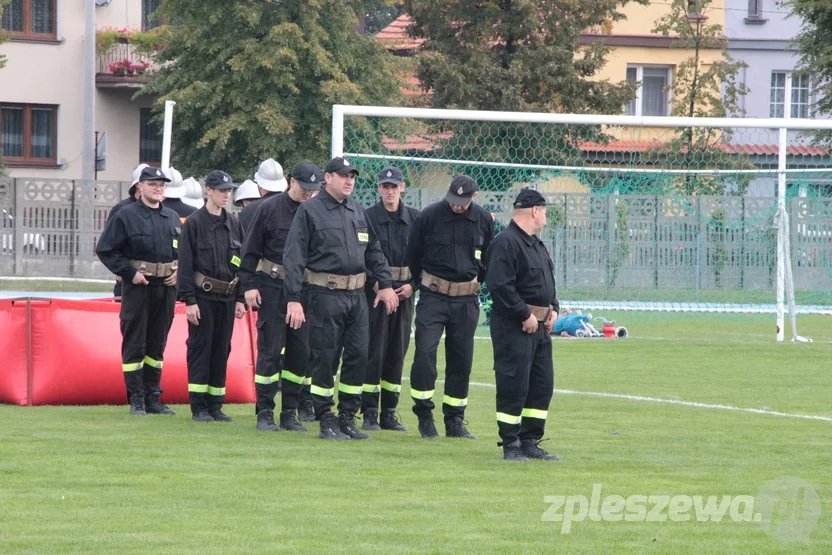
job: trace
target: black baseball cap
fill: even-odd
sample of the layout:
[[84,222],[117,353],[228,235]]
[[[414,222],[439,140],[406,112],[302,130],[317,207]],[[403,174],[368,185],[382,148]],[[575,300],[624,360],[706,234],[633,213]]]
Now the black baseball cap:
[[325,173],[335,173],[344,176],[351,172],[358,176],[360,175],[359,171],[348,160],[343,157],[335,157],[328,162],[324,170]]
[[398,168],[391,166],[387,166],[379,172],[377,184],[381,184],[388,183],[396,185],[400,185],[404,184],[403,174]]
[[235,187],[233,180],[229,174],[221,170],[214,170],[209,173],[205,180],[205,187],[217,190],[227,190],[234,189]]
[[309,162],[305,162],[296,166],[292,174],[292,178],[296,180],[304,190],[320,190],[323,180],[323,173],[316,164]]
[[165,176],[161,169],[150,166],[146,166],[142,171],[139,178],[138,182],[140,183],[146,181],[157,181],[170,182],[171,180]]
[[523,188],[516,198],[514,204],[514,208],[519,209],[531,208],[537,206],[545,206],[549,204],[544,196],[538,191],[528,188]]
[[451,204],[462,206],[468,205],[472,200],[473,195],[477,190],[477,184],[475,180],[468,176],[462,175],[457,175],[452,180],[446,198]]

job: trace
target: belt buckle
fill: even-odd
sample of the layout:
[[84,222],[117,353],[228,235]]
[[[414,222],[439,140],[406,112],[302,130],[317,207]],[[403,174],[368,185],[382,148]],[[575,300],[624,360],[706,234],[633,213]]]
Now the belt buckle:
[[206,280],[203,283],[201,287],[205,292],[210,292],[213,288],[213,284]]
[[327,285],[326,285],[329,290],[334,290],[337,288],[338,284],[336,276],[328,275],[327,281]]
[[269,274],[272,279],[277,279],[278,275],[278,270],[277,266],[273,265],[272,266],[269,273]]
[[139,273],[146,274],[147,274],[147,264],[143,262],[142,262],[137,269]]
[[428,287],[432,292],[436,292],[439,291],[439,284],[437,281],[433,280],[434,281],[431,281]]

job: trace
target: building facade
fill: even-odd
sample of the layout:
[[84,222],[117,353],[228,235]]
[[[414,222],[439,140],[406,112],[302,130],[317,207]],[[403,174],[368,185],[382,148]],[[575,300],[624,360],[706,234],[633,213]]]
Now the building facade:
[[[84,41],[93,39],[84,36],[85,21],[84,2],[65,0],[12,0],[2,13],[2,28],[11,33],[11,40],[0,47],[7,60],[7,66],[0,71],[0,147],[10,176],[67,179],[81,179],[84,90]],[[123,40],[96,54],[95,127],[100,137],[107,133],[100,147],[106,147],[106,155],[99,163],[98,180],[128,180],[134,167],[141,162],[159,164],[161,160],[161,138],[158,126],[151,121],[152,98],[145,96],[134,97],[148,79],[143,69],[132,70],[131,66],[140,66],[142,61],[128,42]],[[120,29],[128,31],[148,30],[159,24],[153,15],[162,0],[96,0],[96,30]],[[122,63],[128,71],[119,70]]]

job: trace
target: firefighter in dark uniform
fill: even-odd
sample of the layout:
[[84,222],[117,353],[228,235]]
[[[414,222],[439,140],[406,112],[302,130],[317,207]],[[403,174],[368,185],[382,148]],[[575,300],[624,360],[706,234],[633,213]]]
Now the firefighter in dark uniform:
[[120,315],[122,337],[122,366],[132,414],[143,415],[147,413],[175,414],[172,410],[160,402],[162,391],[160,386],[164,352],[169,331],[173,321],[176,296],[177,255],[181,224],[177,214],[161,205],[167,179],[159,168],[149,167],[143,169],[139,180],[140,200],[118,212],[105,228],[97,244],[96,255],[109,270],[122,278],[123,291]]
[[[366,216],[378,237],[381,248],[391,270],[394,290],[399,298],[399,307],[395,313],[387,314],[386,307],[379,306],[370,310],[370,320],[369,359],[363,387],[362,399],[363,429],[369,431],[382,429],[400,431],[406,431],[406,427],[398,420],[396,413],[399,397],[404,359],[409,346],[413,313],[413,294],[417,285],[413,280],[405,261],[409,233],[419,214],[418,210],[403,204],[400,198],[406,186],[401,171],[394,167],[384,167],[379,174],[377,184],[382,200],[366,210]],[[369,303],[373,300],[378,288],[377,281],[370,275],[365,288]],[[381,416],[379,420],[379,396],[381,400]]]
[[[141,197],[137,187],[142,170],[148,166],[148,164],[141,164],[134,169],[132,176],[132,181],[131,186],[128,191],[128,196],[112,207],[107,218],[107,222],[113,219],[114,215],[124,208],[133,204]],[[118,276],[114,287],[113,294],[116,299],[116,302],[120,302],[120,298],[122,294],[122,287],[121,278]]]
[[543,434],[554,385],[551,331],[559,310],[554,277],[554,266],[546,247],[536,235],[546,226],[546,200],[539,192],[525,188],[516,197],[512,222],[496,238],[486,253],[487,275],[486,281],[493,301],[493,310],[490,324],[496,385],[497,422],[505,459],[511,461],[527,461],[531,458],[557,462],[558,456],[549,454],[539,446]]
[[187,218],[183,226],[179,251],[178,286],[178,298],[185,303],[189,334],[187,345],[188,388],[193,421],[202,422],[232,422],[231,418],[222,411],[224,401],[227,366],[235,317],[242,318],[245,314],[244,298],[237,275],[241,260],[240,256],[243,234],[239,220],[224,209],[234,188],[233,180],[225,171],[213,170],[205,179],[207,202],[203,207]]
[[[377,280],[379,290],[373,304],[374,308],[384,301],[389,313],[395,311],[400,300],[392,288],[391,273],[374,231],[367,220],[363,208],[351,197],[358,172],[345,158],[335,157],[325,167],[325,188],[316,196],[299,207],[289,232],[283,258],[286,275],[283,288],[287,299],[287,322],[296,330],[306,321],[301,299],[304,276],[308,282],[306,303],[309,327],[311,392],[322,439],[366,439],[370,436],[355,427],[354,417],[361,404],[361,395],[368,358],[368,302],[363,290],[368,272]],[[336,355],[342,347],[343,351],[339,388],[338,417],[333,413],[334,379],[332,371]]]
[[437,374],[437,349],[443,333],[445,333],[446,364],[444,394],[442,407],[447,437],[476,438],[465,428],[464,417],[473,358],[474,337],[479,317],[478,291],[485,275],[484,254],[493,239],[493,221],[491,215],[473,201],[477,193],[477,183],[469,176],[459,175],[452,179],[446,198],[425,208],[413,228],[408,244],[407,260],[412,274],[420,283],[420,298],[416,308],[415,331],[415,351],[410,380],[411,396],[414,400],[413,412],[417,415],[420,434],[424,438],[439,437],[433,418],[434,404],[432,400]]
[[[294,170],[288,191],[259,200],[259,208],[248,230],[244,244],[240,272],[247,304],[258,313],[258,354],[255,371],[257,430],[272,430],[307,431],[298,421],[296,412],[303,421],[314,421],[307,369],[309,351],[308,324],[295,329],[288,326],[286,319],[286,295],[284,289],[285,269],[283,265],[284,250],[292,223],[301,205],[319,191],[323,180],[323,173],[314,163],[299,164]],[[274,420],[275,398],[281,378],[283,383],[282,406],[278,425]]]

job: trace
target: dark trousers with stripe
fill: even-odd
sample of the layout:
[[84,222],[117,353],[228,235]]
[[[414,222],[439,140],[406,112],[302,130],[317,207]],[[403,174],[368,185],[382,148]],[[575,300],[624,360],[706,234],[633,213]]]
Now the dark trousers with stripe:
[[453,298],[440,294],[429,292],[422,288],[419,301],[416,306],[414,359],[411,371],[411,395],[414,400],[413,412],[418,416],[429,416],[435,407],[432,400],[437,376],[437,350],[444,331],[445,334],[445,355],[446,361],[444,395],[442,408],[445,420],[464,417],[468,394],[469,381],[473,359],[474,337],[479,317],[479,308],[477,297]]
[[270,276],[260,275],[261,284],[260,291],[262,303],[258,313],[257,325],[258,333],[258,355],[255,368],[256,412],[275,409],[275,397],[282,378],[282,410],[296,410],[300,399],[308,398],[310,380],[307,372],[309,353],[309,327],[307,323],[297,330],[292,329],[286,322],[286,300],[282,285],[282,280],[273,280]]
[[367,301],[363,290],[351,291],[332,291],[316,286],[309,286],[306,309],[306,319],[309,326],[309,343],[310,347],[309,370],[311,377],[311,394],[317,419],[333,409],[334,404],[334,371],[338,366],[337,360],[339,353],[343,353],[341,361],[338,404],[337,409],[339,413],[355,414],[361,406],[361,395],[368,358],[369,323]]
[[176,297],[176,288],[155,282],[147,285],[137,285],[124,281],[120,311],[120,326],[123,339],[122,344],[122,365],[128,396],[135,394],[143,394],[147,396],[161,396],[162,390],[160,386],[164,352],[174,316]]
[[543,436],[549,405],[553,395],[554,377],[551,337],[540,321],[536,334],[528,334],[522,331],[522,323],[494,312],[490,323],[496,383],[496,399],[497,419],[499,434],[505,444],[518,440],[540,440]]
[[200,313],[199,325],[188,324],[187,357],[189,398],[192,412],[220,410],[224,401],[228,359],[230,354],[235,314],[235,302],[231,299],[222,301],[202,299],[198,295],[196,300]]
[[404,360],[409,347],[414,304],[413,297],[401,301],[396,312],[387,315],[386,305],[380,303],[376,308],[370,308],[377,295],[371,292],[367,294],[369,316],[369,333],[368,362],[362,394],[362,411],[379,408],[379,395],[382,409],[391,410],[398,406]]

